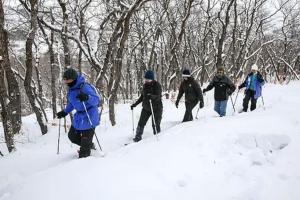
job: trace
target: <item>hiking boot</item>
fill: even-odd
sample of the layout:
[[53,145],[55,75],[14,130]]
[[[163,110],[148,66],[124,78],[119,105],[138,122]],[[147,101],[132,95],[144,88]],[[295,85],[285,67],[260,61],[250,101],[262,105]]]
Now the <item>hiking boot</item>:
[[135,136],[133,139],[134,142],[138,142],[143,138],[140,136]]
[[91,145],[91,149],[94,150],[96,150],[95,144],[93,142]]

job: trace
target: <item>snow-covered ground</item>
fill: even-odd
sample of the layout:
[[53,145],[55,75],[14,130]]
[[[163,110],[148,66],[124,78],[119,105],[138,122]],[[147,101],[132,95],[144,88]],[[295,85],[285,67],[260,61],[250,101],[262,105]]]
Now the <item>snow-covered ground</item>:
[[[152,135],[150,120],[145,129],[144,137],[141,142],[124,146],[133,136],[131,112],[129,104],[116,106],[117,126],[111,127],[108,118],[108,113],[104,111],[101,125],[95,131],[107,156],[101,157],[98,152],[93,152],[93,156],[83,159],[77,159],[77,146],[70,143],[63,129],[61,134],[60,155],[56,154],[57,146],[58,126],[49,124],[49,133],[42,137],[33,116],[24,118],[23,135],[16,138],[18,151],[8,155],[3,143],[0,144],[0,150],[6,155],[0,158],[0,200],[64,200],[68,199],[85,200],[184,200],[300,200],[300,106],[300,82],[293,82],[285,86],[268,84],[263,88],[264,106],[262,99],[258,99],[258,108],[253,112],[234,114],[230,101],[228,102],[227,117],[219,118],[213,110],[213,91],[208,92],[205,98],[205,107],[199,111],[198,119],[187,123],[181,123],[185,109],[183,101],[177,110],[170,100],[164,100],[164,110],[162,124],[162,131],[157,138]],[[140,113],[141,106],[134,110],[134,125],[136,126]],[[241,108],[243,95],[240,93],[236,104],[237,110]],[[198,110],[194,109],[194,116]]]

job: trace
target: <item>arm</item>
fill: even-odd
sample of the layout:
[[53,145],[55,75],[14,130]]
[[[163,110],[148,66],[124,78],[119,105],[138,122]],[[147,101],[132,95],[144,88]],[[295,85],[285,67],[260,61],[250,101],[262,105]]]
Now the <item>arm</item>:
[[227,77],[227,81],[228,87],[229,88],[228,95],[230,95],[235,91],[236,87],[231,80]]
[[213,79],[209,84],[204,90],[204,92],[211,90],[214,86],[215,84],[214,77]]
[[82,87],[82,92],[90,97],[88,99],[86,102],[88,104],[92,106],[96,106],[100,105],[101,100],[99,95],[97,94],[96,90],[97,89],[93,87],[93,86],[89,84],[85,84],[83,88]]
[[66,107],[64,110],[65,113],[68,114],[74,110],[74,109],[73,105],[69,102],[69,99]]
[[179,102],[181,98],[182,97],[184,92],[183,87],[183,81],[180,86],[179,91],[176,102]]
[[261,74],[258,72],[257,77],[258,82],[262,85],[264,85],[265,82]]

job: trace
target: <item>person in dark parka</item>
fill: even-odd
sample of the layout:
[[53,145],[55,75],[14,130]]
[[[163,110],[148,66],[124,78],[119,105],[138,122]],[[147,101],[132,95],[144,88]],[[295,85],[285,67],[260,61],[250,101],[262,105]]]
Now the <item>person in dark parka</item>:
[[213,88],[215,88],[214,93],[214,97],[215,101],[214,110],[222,117],[226,115],[226,110],[227,106],[228,98],[235,90],[236,88],[234,84],[232,82],[224,73],[224,69],[225,68],[221,67],[217,69],[217,73],[209,84],[204,90],[203,88],[203,93],[204,93],[212,89]]
[[262,89],[262,85],[264,85],[264,80],[262,76],[259,72],[258,69],[258,67],[255,63],[251,68],[251,73],[248,74],[245,80],[238,88],[240,89],[244,87],[246,87],[245,94],[245,96],[243,100],[243,112],[247,112],[248,108],[249,101],[251,100],[251,105],[250,110],[252,111],[256,109],[256,104],[257,100],[261,95]]
[[90,156],[91,150],[93,146],[92,142],[95,128],[100,122],[100,116],[98,111],[98,107],[100,103],[100,97],[97,93],[95,88],[90,84],[85,82],[85,78],[81,74],[77,73],[74,69],[68,68],[63,75],[64,83],[69,87],[67,97],[68,102],[65,109],[57,113],[57,118],[62,118],[66,116],[75,109],[76,111],[73,118],[72,125],[69,131],[68,136],[71,142],[76,144],[80,146],[79,154],[79,158],[87,157]]
[[184,117],[182,122],[192,121],[193,119],[192,111],[193,109],[197,104],[199,101],[199,107],[202,108],[204,107],[204,103],[203,98],[202,91],[199,85],[191,75],[191,73],[189,69],[185,69],[182,73],[183,80],[180,85],[179,91],[175,105],[177,109],[180,100],[184,93],[185,95],[185,103],[186,109]]
[[[145,80],[142,92],[139,98],[135,103],[131,105],[131,111],[135,107],[140,103],[142,102],[142,109],[140,117],[137,128],[136,129],[136,134],[132,141],[136,142],[141,141],[144,128],[149,118],[152,114],[150,102],[151,99],[152,104],[155,121],[156,126],[156,130],[153,119],[152,120],[153,133],[156,134],[160,132],[161,128],[160,127],[162,116],[163,107],[161,97],[162,89],[160,83],[155,80],[154,77],[154,72],[150,70],[146,71],[144,76]],[[157,133],[156,132],[157,129]]]

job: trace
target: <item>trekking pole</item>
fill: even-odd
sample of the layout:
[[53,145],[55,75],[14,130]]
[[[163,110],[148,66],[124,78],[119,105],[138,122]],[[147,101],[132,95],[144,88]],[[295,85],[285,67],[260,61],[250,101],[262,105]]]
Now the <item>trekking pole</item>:
[[265,110],[265,107],[263,95],[261,94],[262,101],[263,105],[263,109]]
[[59,154],[60,140],[61,126],[61,119],[59,119],[59,126],[58,139],[57,150],[57,154]]
[[1,151],[0,150],[0,155],[3,156],[4,156]]
[[134,130],[134,113],[132,108],[132,125],[133,135],[135,135]]
[[235,105],[234,107],[233,101],[231,95],[230,96],[231,101],[233,108],[235,114],[236,110],[235,112]]
[[235,106],[237,99],[240,89],[238,89],[235,99],[233,106],[234,105]]
[[[93,127],[94,127],[92,123],[89,115],[87,111],[86,106],[84,102],[82,102],[87,116],[90,124],[92,128]],[[99,141],[95,130],[94,129],[95,136],[98,144],[101,151],[104,151],[102,149]]]
[[156,134],[155,134],[158,142],[158,135],[157,137],[158,132],[157,134],[157,129],[156,125],[155,118],[153,110],[152,101],[153,100],[149,99],[150,106],[152,114],[152,119],[154,123],[155,131]]
[[200,106],[199,106],[196,113],[196,117],[194,118],[198,119],[198,115],[200,108]]

